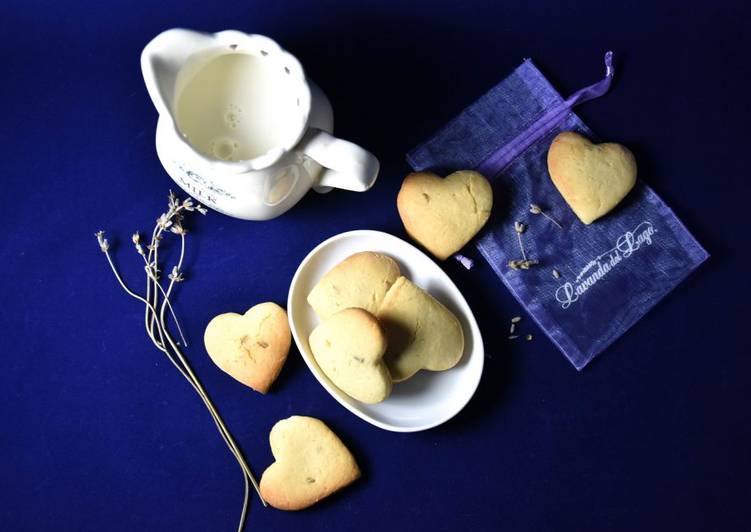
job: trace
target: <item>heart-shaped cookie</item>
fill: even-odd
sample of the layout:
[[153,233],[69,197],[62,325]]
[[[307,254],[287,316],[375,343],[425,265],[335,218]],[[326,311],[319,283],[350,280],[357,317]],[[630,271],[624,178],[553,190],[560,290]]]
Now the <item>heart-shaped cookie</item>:
[[556,188],[580,220],[585,224],[589,224],[608,213],[624,198],[633,187],[636,181],[637,166],[633,154],[625,147],[616,143],[593,144],[586,138],[576,132],[564,132],[555,137],[548,152],[547,160],[549,173]]
[[269,437],[271,450],[275,460],[263,473],[260,483],[260,490],[263,497],[273,507],[283,510],[298,510],[308,507],[331,494],[355,481],[360,475],[360,470],[351,453],[336,435],[321,421],[315,418],[302,416],[293,416],[276,423],[272,429]]
[[221,369],[240,382],[262,393],[266,393],[278,375],[287,357],[291,342],[291,335],[286,312],[275,303],[268,302],[255,305],[243,315],[232,313],[221,314],[212,319],[205,330],[204,341],[206,349],[213,362]]
[[383,254],[372,252],[361,252],[351,255],[328,271],[312,290],[308,296],[307,300],[321,320],[325,319],[337,312],[350,307],[362,308],[374,314],[387,291],[400,274],[399,267],[393,259]]
[[492,188],[486,178],[477,172],[466,170],[455,172],[444,178],[428,172],[411,173],[405,179],[397,196],[397,207],[404,226],[409,235],[437,258],[444,260],[462,248],[483,226],[488,220],[493,202]]
[[391,378],[383,359],[387,344],[386,336],[377,319],[372,314],[361,308],[349,308],[336,313],[325,320],[314,329],[309,338],[309,344],[314,357],[322,371],[338,388],[351,397],[362,402],[372,404],[385,400],[390,394],[392,387]]
[[378,311],[377,316],[384,328],[388,339],[388,347],[385,359],[393,382],[399,382],[405,380],[421,369],[440,371],[452,368],[461,360],[464,349],[464,337],[462,328],[455,315],[429,294],[404,277],[400,277],[391,287]]

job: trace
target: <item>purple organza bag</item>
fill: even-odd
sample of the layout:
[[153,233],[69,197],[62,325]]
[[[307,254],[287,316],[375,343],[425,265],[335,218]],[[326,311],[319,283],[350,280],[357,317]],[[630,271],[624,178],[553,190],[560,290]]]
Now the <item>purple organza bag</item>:
[[[571,109],[577,104],[607,93],[613,74],[611,51],[605,55],[606,78],[564,100],[529,59],[427,141],[409,153],[407,159],[415,171],[431,170],[443,175],[459,169],[477,169],[492,181],[495,199],[493,215],[476,240],[478,249],[513,295],[577,369],[582,369],[702,263],[709,256],[670,209],[649,186],[640,181],[615,210],[588,226],[579,221],[554,187],[547,171],[547,152],[553,138],[562,131],[578,131],[596,142],[597,138]],[[523,238],[527,256],[540,262],[526,271],[509,268],[509,261],[522,258],[514,225],[517,220],[527,225]],[[562,229],[543,216],[530,213],[530,204],[536,204],[562,225]]]

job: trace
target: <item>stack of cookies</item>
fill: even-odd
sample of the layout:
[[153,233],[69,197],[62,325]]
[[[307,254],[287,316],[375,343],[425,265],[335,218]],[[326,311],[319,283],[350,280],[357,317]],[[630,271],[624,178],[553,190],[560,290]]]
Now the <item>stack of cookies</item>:
[[361,252],[350,256],[327,272],[306,298],[321,321],[309,336],[310,349],[319,367],[332,383],[348,396],[365,403],[379,403],[390,395],[393,383],[406,380],[422,369],[440,371],[454,367],[462,357],[464,346],[463,330],[456,316],[428,293],[402,275],[398,265],[391,257],[375,252]]

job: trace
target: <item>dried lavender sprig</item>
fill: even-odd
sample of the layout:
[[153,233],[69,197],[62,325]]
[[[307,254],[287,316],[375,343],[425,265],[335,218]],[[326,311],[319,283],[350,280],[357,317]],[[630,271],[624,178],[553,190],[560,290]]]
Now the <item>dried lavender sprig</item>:
[[[179,330],[179,325],[172,309],[169,299],[174,284],[183,280],[181,270],[185,248],[185,232],[180,223],[182,217],[180,210],[192,211],[196,210],[202,214],[206,214],[207,210],[201,205],[192,206],[192,200],[186,199],[181,205],[170,190],[168,212],[160,216],[152,233],[152,243],[148,246],[149,252],[148,257],[144,256],[143,250],[140,246],[140,235],[134,234],[132,239],[137,251],[146,259],[147,285],[147,299],[143,298],[128,288],[122,279],[109,254],[109,244],[102,230],[96,233],[97,240],[118,282],[126,293],[145,304],[145,321],[147,333],[153,344],[162,351],[194,389],[207,407],[222,437],[242,469],[245,488],[243,506],[238,530],[242,530],[246,519],[249,494],[248,479],[252,482],[263,505],[267,505],[260,492],[259,487],[240,450],[212,402],[177,345],[170,335],[165,322],[165,311],[168,307]],[[168,229],[181,236],[181,248],[180,259],[170,275],[170,284],[166,293],[158,281],[158,250],[161,233]],[[158,320],[156,307],[160,291],[164,297]],[[153,333],[155,326],[160,339]],[[158,289],[151,290],[152,282]],[[172,355],[167,348],[167,343],[172,349]],[[174,355],[179,359],[180,364],[175,360]]]
[[530,204],[529,212],[536,215],[541,214],[549,220],[559,228],[563,229],[562,228],[561,224],[552,217],[545,212],[541,207],[535,204]]
[[[215,407],[208,397],[200,382],[193,372],[189,364],[178,347],[167,332],[165,336],[188,374],[184,376],[195,383],[194,387],[202,398],[213,417],[222,436],[240,465],[244,472],[244,481],[245,487],[243,507],[238,530],[242,530],[247,514],[249,479],[257,492],[263,505],[268,506],[260,492],[260,488],[242,455],[240,450]],[[163,231],[169,228],[181,237],[181,245],[178,263],[173,268],[172,272],[169,276],[170,282],[165,293],[155,278],[154,283],[163,291],[164,297],[159,316],[159,323],[164,323],[165,312],[174,284],[183,280],[181,270],[184,259],[185,245],[185,232],[179,224],[170,223],[172,217],[168,216],[166,220],[162,218],[157,222],[160,227],[157,236]],[[171,206],[171,210],[176,215],[184,208],[191,210],[190,200],[186,200],[182,206]],[[194,208],[203,215],[208,212],[199,205]],[[174,227],[181,227],[177,232]]]
[[526,226],[520,222],[516,221],[514,225],[515,231],[516,232],[523,260],[527,260],[526,253],[522,241],[521,234],[526,230]]
[[[192,372],[188,363],[166,329],[164,318],[165,306],[171,306],[169,302],[169,296],[175,283],[184,280],[181,271],[185,250],[185,231],[181,224],[182,216],[181,211],[191,211],[195,210],[204,215],[208,212],[201,204],[194,205],[191,199],[187,198],[181,203],[171,190],[169,194],[168,211],[160,216],[152,233],[152,241],[149,247],[148,262],[155,268],[151,276],[147,274],[148,278],[159,290],[154,292],[154,304],[150,309],[153,323],[157,315],[158,292],[162,293],[164,298],[159,315],[160,319],[156,321],[161,336],[169,342],[197,386],[194,386],[201,396],[208,400],[208,396],[195,376]],[[170,283],[166,292],[161,285],[156,274],[159,243],[162,233],[168,229],[172,232],[181,236],[181,246],[179,260],[169,277]],[[266,507],[266,502],[260,494],[260,490],[252,474],[246,464],[242,463],[242,458],[237,447],[215,408],[209,399],[207,406],[218,422],[220,429],[229,439],[224,438],[235,455],[241,462],[241,466],[255,487],[262,502]]]
[[[245,488],[243,506],[238,529],[240,532],[244,526],[247,512],[249,486],[248,479],[252,482],[264,506],[267,504],[261,495],[259,488],[237,445],[210,399],[177,346],[169,334],[164,321],[165,304],[163,303],[161,311],[161,320],[156,323],[161,342],[157,341],[152,332],[149,336],[157,348],[166,354],[168,358],[199,395],[209,410],[220,434],[243,470],[243,474]],[[104,235],[104,231],[99,231],[96,235],[101,249],[105,254],[112,270],[121,286],[128,294],[144,303],[153,316],[157,316],[157,311],[151,303],[135,293],[126,286],[119,274],[109,254],[109,244]],[[184,367],[181,367],[165,347],[165,337]],[[161,288],[158,281],[154,282]],[[150,279],[156,279],[155,274]],[[181,265],[183,253],[181,253]]]

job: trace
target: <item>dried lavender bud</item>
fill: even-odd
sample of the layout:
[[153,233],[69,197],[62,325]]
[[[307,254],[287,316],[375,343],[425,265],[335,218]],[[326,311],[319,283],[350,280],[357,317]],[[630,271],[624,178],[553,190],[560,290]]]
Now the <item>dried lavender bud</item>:
[[101,230],[95,233],[95,235],[99,245],[102,252],[107,253],[109,249],[109,245],[108,241],[104,236],[104,231]]
[[468,270],[471,270],[474,266],[474,261],[470,258],[463,255],[457,253],[452,257]]
[[550,216],[539,206],[535,204],[530,204],[529,212],[536,215],[541,214],[549,220],[558,227],[563,228],[555,219]]

